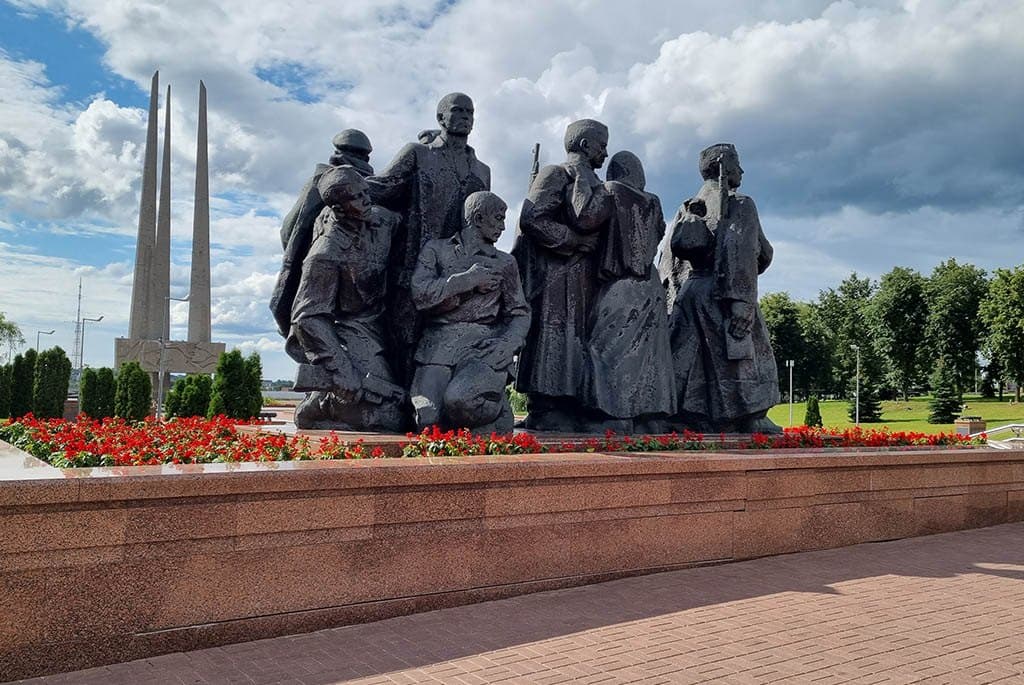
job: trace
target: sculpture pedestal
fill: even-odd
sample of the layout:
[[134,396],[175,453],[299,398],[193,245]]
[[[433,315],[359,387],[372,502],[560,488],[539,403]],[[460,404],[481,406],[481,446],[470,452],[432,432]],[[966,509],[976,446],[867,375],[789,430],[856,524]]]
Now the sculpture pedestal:
[[[168,341],[164,343],[162,368],[165,373],[211,374],[215,371],[220,355],[224,353],[226,347],[224,343],[180,341]],[[116,338],[115,343],[115,365],[119,368],[122,363],[129,361],[137,361],[144,371],[157,374],[160,370],[161,343],[157,340],[126,338]]]
[[682,567],[901,538],[1024,520],[1024,452],[988,449],[943,449],[641,454],[577,454],[148,466],[57,470],[0,441],[0,585],[7,599],[0,642],[0,675],[13,679],[373,620],[420,611]]

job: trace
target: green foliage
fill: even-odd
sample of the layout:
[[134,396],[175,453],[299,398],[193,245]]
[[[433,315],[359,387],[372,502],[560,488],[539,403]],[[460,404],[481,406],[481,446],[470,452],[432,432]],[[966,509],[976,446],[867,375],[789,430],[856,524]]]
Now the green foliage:
[[904,399],[909,399],[911,387],[920,376],[923,362],[926,356],[923,333],[928,321],[928,304],[925,294],[928,282],[917,272],[903,267],[897,267],[882,277],[878,288],[871,300],[869,307],[869,316],[878,346],[894,386],[899,389]]
[[64,404],[67,396],[71,372],[71,363],[63,349],[58,346],[47,350],[39,354],[35,364],[33,388],[32,411],[38,418],[63,418]]
[[954,258],[938,265],[933,271],[926,290],[929,311],[926,335],[930,355],[933,360],[943,360],[950,368],[959,395],[971,384],[983,329],[978,309],[989,288],[984,271],[968,264],[959,265]]
[[519,415],[525,415],[527,412],[527,399],[525,394],[516,390],[512,384],[506,385],[506,396],[513,413]]
[[[761,298],[759,305],[769,334],[769,338],[778,368],[778,382],[781,389],[788,389],[788,377],[789,371],[786,365],[787,360],[797,360],[804,356],[805,343],[799,320],[799,311],[796,304],[786,292],[768,294]],[[794,386],[801,387],[796,377],[800,373],[795,365],[794,370]]]
[[1016,401],[1021,401],[1020,389],[1024,381],[1024,266],[1019,266],[1012,270],[998,269],[990,282],[988,291],[980,306],[980,317],[986,329],[986,347],[998,363],[1001,373],[1016,382]]
[[861,279],[854,272],[835,289],[822,290],[819,300],[819,311],[825,328],[831,332],[832,342],[832,381],[829,386],[836,392],[848,392],[855,375],[857,354],[854,346],[860,347],[861,371],[862,384],[866,378],[871,380],[868,384],[876,387],[883,374],[883,363],[870,334],[868,308],[873,291],[873,286],[869,278]]
[[91,369],[87,368],[82,371],[80,386],[80,410],[91,418],[100,419],[113,416],[116,390],[116,384],[113,371],[108,368]]
[[804,421],[804,425],[820,427],[823,425],[820,410],[819,401],[816,395],[812,395],[808,397]]
[[984,369],[982,381],[980,389],[981,396],[987,398],[993,398],[998,396],[1002,401],[1004,376],[1002,365],[997,355],[989,351],[987,354],[989,358],[989,362]]
[[101,367],[97,372],[98,400],[95,418],[103,418],[115,416],[116,381],[113,369],[106,367]]
[[10,364],[0,366],[0,419],[6,418],[10,416],[11,384],[12,368]]
[[797,365],[794,371],[794,383],[802,390],[804,395],[809,395],[814,391],[827,391],[832,377],[833,355],[834,342],[830,333],[823,323],[818,304],[801,302],[797,304],[800,327],[804,344],[803,355],[796,360]]
[[79,407],[80,412],[90,417],[94,417],[96,396],[97,374],[92,368],[86,368],[82,370],[79,381],[79,398],[80,402]]
[[933,396],[929,403],[929,413],[928,422],[934,424],[949,424],[961,414],[962,400],[958,390],[956,373],[951,363],[940,361],[932,377]]
[[260,357],[257,352],[252,352],[245,360],[246,379],[247,415],[243,418],[249,418],[258,416],[262,408],[262,366]]
[[989,399],[995,398],[997,393],[997,384],[990,373],[986,369],[979,387],[979,393],[982,398]]
[[164,406],[167,417],[180,417],[205,416],[209,407],[213,382],[210,376],[205,374],[192,374],[178,380],[167,395]]
[[[906,402],[899,400],[882,400],[882,424],[895,431],[915,431],[925,433],[947,432],[954,429],[953,424],[928,424],[930,396],[917,396]],[[970,404],[970,414],[982,416],[990,427],[1014,423],[1024,423],[1024,405],[966,396],[964,400]],[[848,415],[848,403],[846,399],[828,400],[818,398],[824,428],[846,428],[854,425]],[[785,425],[788,419],[789,411],[788,403],[780,403],[769,411],[768,417],[779,425]],[[794,407],[796,416],[803,416],[807,405],[803,402],[797,402]]]
[[19,327],[13,322],[6,319],[4,312],[0,312],[0,347],[7,347],[11,350],[18,345],[24,344],[25,340]]
[[14,418],[20,417],[30,412],[32,408],[32,398],[36,359],[37,355],[35,351],[31,349],[22,354],[17,355],[14,359],[12,367],[10,410],[10,416]]
[[[253,365],[245,360],[240,351],[232,350],[221,355],[216,369],[207,416],[225,415],[231,418],[244,419],[250,418],[258,413],[259,409],[253,412],[254,401],[252,394]],[[261,403],[262,397],[261,393],[257,393]]]
[[130,421],[142,421],[150,414],[152,393],[152,384],[149,374],[141,368],[137,361],[122,363],[117,376],[114,408],[116,415]]
[[[859,386],[859,423],[876,423],[882,421],[882,408],[877,385],[872,378],[862,375]],[[858,413],[858,402],[856,377],[850,381],[848,397],[849,397],[848,412],[851,421],[855,421]]]
[[814,390],[828,388],[831,370],[831,337],[823,325],[816,305],[793,301],[788,293],[770,293],[760,300],[760,305],[778,367],[780,389],[788,388],[788,369],[785,364],[786,360],[794,359],[793,381],[795,394],[807,396]]

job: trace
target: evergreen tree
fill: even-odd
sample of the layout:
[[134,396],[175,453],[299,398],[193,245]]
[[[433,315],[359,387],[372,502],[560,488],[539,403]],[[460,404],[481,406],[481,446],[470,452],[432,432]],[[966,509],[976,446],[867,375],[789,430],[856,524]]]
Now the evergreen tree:
[[245,359],[246,379],[246,393],[248,400],[246,419],[258,416],[262,408],[263,403],[262,388],[262,366],[260,357],[257,352],[253,352]]
[[990,347],[986,343],[985,355],[988,359],[988,363],[984,366],[980,392],[981,396],[989,399],[994,398],[998,395],[999,402],[1003,400],[1003,395],[1004,373],[998,355],[993,352]]
[[183,390],[187,376],[177,380],[168,391],[163,402],[163,407],[164,417],[169,419],[173,417],[182,416],[181,412],[181,394]]
[[79,394],[80,404],[79,406],[80,412],[92,418],[96,416],[97,387],[98,379],[96,371],[90,368],[86,368],[81,371]]
[[962,409],[962,404],[957,385],[957,376],[952,363],[940,361],[932,378],[933,396],[929,403],[930,412],[928,422],[934,424],[950,424],[959,416]]
[[988,370],[987,366],[985,372],[983,375],[979,390],[980,397],[987,399],[994,399],[996,396],[996,384]]
[[877,385],[873,378],[862,373],[860,379],[858,400],[856,378],[851,379],[849,387],[849,401],[848,414],[851,421],[856,421],[859,409],[859,423],[876,423],[881,421],[881,404]]
[[12,369],[10,364],[0,366],[0,419],[4,419],[10,416],[11,384]]
[[12,368],[10,414],[12,418],[18,418],[30,412],[32,407],[32,398],[35,368],[37,354],[34,349],[29,349],[24,354],[20,354],[15,357]]
[[132,361],[122,364],[117,375],[115,401],[115,415],[130,421],[142,421],[150,414],[152,397],[152,385],[149,374],[142,369],[138,362]]
[[252,403],[249,395],[247,379],[249,375],[246,366],[246,362],[240,351],[232,350],[221,355],[218,362],[213,383],[210,404],[207,412],[208,416],[224,415],[231,418],[244,419],[252,417],[251,408]]
[[67,395],[71,372],[71,363],[63,349],[58,346],[45,351],[38,355],[35,365],[33,388],[32,411],[37,417],[46,418],[62,418],[64,413],[64,405]]
[[819,399],[814,395],[810,395],[807,400],[805,416],[803,425],[821,427],[822,425],[822,420],[820,412]]
[[116,382],[113,370],[106,367],[102,367],[96,371],[96,400],[94,409],[95,413],[92,417],[98,419],[112,417],[115,415]]
[[180,417],[205,416],[211,400],[212,380],[207,374],[191,374],[177,381],[169,392],[165,402],[166,417]]

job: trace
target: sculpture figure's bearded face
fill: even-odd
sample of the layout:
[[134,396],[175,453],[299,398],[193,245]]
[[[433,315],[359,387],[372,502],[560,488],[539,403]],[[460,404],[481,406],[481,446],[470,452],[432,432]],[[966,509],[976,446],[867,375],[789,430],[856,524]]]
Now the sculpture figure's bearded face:
[[437,114],[438,124],[448,133],[461,136],[468,136],[472,130],[474,122],[474,109],[472,101],[466,96],[461,95],[443,100]]

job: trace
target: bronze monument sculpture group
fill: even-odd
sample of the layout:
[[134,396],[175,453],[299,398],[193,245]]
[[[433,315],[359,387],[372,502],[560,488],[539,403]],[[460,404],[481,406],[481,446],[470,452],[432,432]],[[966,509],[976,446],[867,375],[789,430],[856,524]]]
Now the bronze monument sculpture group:
[[505,388],[510,384],[526,395],[528,414],[521,426],[536,431],[654,433],[680,429],[732,432],[778,432],[765,413],[779,401],[776,365],[758,304],[757,278],[771,263],[772,248],[762,232],[754,201],[737,193],[743,173],[735,147],[720,143],[702,151],[698,165],[704,182],[696,196],[684,202],[669,225],[661,277],[654,261],[667,228],[659,198],[645,190],[644,166],[636,155],[624,150],[610,157],[605,181],[597,174],[608,158],[609,131],[604,124],[587,118],[568,125],[565,135],[566,162],[536,169],[520,213],[519,229],[511,255],[494,247],[505,226],[506,202],[490,191],[490,171],[467,142],[475,120],[472,99],[457,92],[443,97],[436,108],[439,129],[423,131],[378,175],[369,162],[370,140],[352,128],[335,135],[330,163],[318,165],[282,225],[283,264],[270,305],[289,353],[299,364],[295,389],[308,393],[294,414],[297,427],[390,432],[433,426],[508,433],[515,423]]

